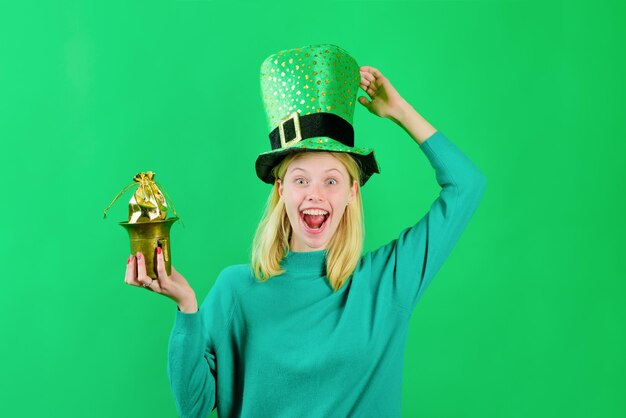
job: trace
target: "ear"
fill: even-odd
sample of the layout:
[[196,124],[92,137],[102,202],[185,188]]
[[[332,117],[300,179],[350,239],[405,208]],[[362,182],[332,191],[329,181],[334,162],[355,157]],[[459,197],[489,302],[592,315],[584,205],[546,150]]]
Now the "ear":
[[355,197],[358,190],[358,183],[356,179],[355,181],[354,179],[353,184],[350,190],[350,197],[349,202],[351,202]]
[[281,179],[276,179],[276,183],[278,186],[278,192],[281,199],[283,196],[283,185]]

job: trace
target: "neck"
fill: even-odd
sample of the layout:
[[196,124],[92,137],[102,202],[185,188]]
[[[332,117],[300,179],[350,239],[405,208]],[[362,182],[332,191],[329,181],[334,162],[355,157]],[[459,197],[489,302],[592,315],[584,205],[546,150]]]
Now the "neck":
[[327,252],[324,248],[320,250],[306,251],[289,251],[285,256],[281,264],[288,274],[297,275],[301,273],[315,273],[321,275],[319,276],[325,275],[326,265],[326,258]]

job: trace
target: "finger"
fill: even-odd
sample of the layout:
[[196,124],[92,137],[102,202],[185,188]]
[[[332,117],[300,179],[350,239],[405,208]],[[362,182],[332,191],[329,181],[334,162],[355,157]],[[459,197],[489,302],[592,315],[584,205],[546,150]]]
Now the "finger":
[[129,281],[132,280],[132,271],[130,267],[130,263],[131,261],[132,255],[130,255],[127,260],[127,264],[126,266],[124,282],[129,285]]
[[164,255],[161,247],[157,247],[156,251],[157,265],[157,275],[159,280],[166,280],[169,278],[168,277],[165,266]]
[[360,70],[366,72],[364,73],[372,75],[377,79],[383,79],[385,78],[381,72],[376,68],[371,66],[364,66],[360,67]]
[[360,86],[363,90],[368,91],[368,89],[376,93],[377,89],[378,86],[374,83],[372,83],[366,80],[363,83],[363,78]]
[[373,89],[376,90],[378,86],[376,79],[370,74],[368,73],[362,73],[362,75],[360,83],[365,86]]
[[371,103],[366,97],[362,96],[361,95],[358,99],[359,103],[360,103],[364,106],[369,109],[369,107]]
[[147,275],[146,271],[145,258],[141,252],[138,252],[136,257],[137,265],[137,281],[142,285],[147,285],[152,282],[152,278]]
[[361,72],[361,75],[363,79],[365,79],[370,82],[374,82],[376,78],[375,79],[374,75],[369,72]]
[[150,282],[148,286],[145,286],[146,289],[153,292],[160,293],[162,292],[162,288],[158,279],[154,279],[150,278],[151,281]]
[[371,82],[367,85],[376,91],[379,87],[384,86],[389,83],[388,79],[387,79],[381,74],[377,77],[370,81]]
[[125,279],[125,283],[131,285],[138,286],[142,285],[137,280],[136,259],[135,256],[131,254],[127,262]]
[[374,86],[373,84],[365,85],[367,84],[360,84],[360,88],[366,92],[372,98],[376,95],[377,91]]

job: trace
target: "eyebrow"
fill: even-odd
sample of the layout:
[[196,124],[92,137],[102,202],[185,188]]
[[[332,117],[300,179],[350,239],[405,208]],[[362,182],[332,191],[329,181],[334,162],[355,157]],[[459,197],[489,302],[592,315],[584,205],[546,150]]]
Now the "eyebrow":
[[[293,172],[299,170],[305,172],[309,172],[303,168],[297,167],[289,171]],[[332,168],[325,170],[325,172],[336,171],[341,174],[342,174],[341,171],[335,168]]]

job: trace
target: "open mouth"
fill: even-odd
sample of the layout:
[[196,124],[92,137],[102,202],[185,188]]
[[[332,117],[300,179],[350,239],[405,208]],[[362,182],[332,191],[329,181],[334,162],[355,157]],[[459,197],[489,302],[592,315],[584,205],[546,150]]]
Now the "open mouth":
[[313,234],[317,234],[322,232],[325,228],[327,222],[326,222],[329,217],[329,212],[321,209],[306,209],[300,212],[300,217],[302,221],[304,227],[306,231]]

